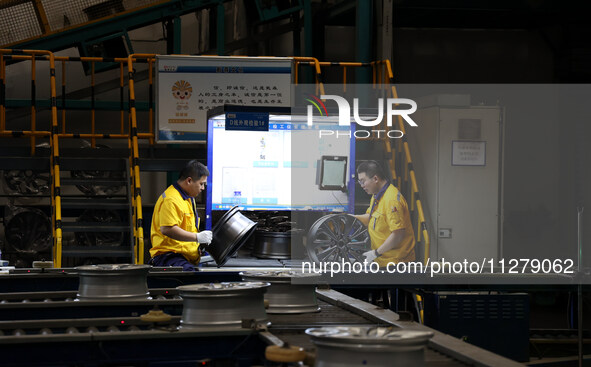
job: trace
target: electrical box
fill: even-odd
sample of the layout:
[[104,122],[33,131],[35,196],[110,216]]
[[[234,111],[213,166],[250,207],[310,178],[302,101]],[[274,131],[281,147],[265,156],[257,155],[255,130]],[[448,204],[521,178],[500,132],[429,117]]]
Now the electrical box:
[[[421,201],[424,208],[431,241],[429,257],[434,261],[443,259],[451,261],[478,261],[499,257],[501,246],[502,178],[502,165],[503,109],[498,106],[440,106],[422,107],[412,116],[419,126],[407,129],[407,137],[410,145],[414,167],[418,180]],[[426,105],[419,102],[419,107]]]
[[467,342],[511,359],[521,362],[529,362],[529,322],[530,312],[529,295],[524,293],[505,293],[489,294],[489,292],[436,292],[425,294],[425,324],[442,332],[461,339]]

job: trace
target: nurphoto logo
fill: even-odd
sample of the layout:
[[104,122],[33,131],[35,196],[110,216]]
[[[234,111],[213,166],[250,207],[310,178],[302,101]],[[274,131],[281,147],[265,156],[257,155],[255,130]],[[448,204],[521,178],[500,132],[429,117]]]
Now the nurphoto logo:
[[[328,113],[325,105],[321,100],[332,100],[336,102],[338,107],[338,121],[339,126],[350,126],[352,115],[354,121],[359,125],[365,127],[374,127],[381,123],[384,117],[384,98],[378,98],[377,115],[375,119],[361,119],[359,109],[359,98],[353,98],[353,113],[351,113],[351,108],[349,103],[345,98],[335,95],[321,95],[320,98],[310,95],[311,99],[305,99],[312,104],[307,106],[307,122],[308,126],[313,126],[313,105],[322,117],[328,117]],[[398,115],[412,127],[417,127],[416,122],[409,116],[417,110],[417,105],[415,101],[405,98],[386,98],[386,112],[387,126],[392,128],[392,117]],[[354,138],[363,139],[368,138],[376,134],[379,139],[383,133],[390,138],[400,138],[405,134],[400,130],[355,130],[353,134]],[[342,136],[351,138],[351,131],[345,132],[329,130],[319,130],[319,137],[325,136],[334,135],[338,138]],[[394,108],[399,105],[408,105],[411,107],[406,109]]]

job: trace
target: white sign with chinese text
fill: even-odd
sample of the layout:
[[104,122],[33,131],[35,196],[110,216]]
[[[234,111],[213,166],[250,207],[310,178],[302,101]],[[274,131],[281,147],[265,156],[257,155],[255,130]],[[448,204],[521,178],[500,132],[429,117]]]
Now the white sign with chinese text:
[[185,56],[165,56],[156,57],[156,109],[157,141],[161,143],[169,143],[206,141],[207,111],[215,107],[227,104],[268,107],[289,107],[292,76],[292,58],[284,58]]
[[486,141],[452,141],[452,166],[486,166]]

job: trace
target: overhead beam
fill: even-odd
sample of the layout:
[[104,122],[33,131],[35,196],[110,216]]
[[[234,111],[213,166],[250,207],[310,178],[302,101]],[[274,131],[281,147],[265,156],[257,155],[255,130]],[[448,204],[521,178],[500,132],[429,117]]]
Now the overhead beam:
[[124,30],[130,30],[140,28],[161,21],[162,19],[179,17],[185,14],[191,13],[197,10],[214,6],[230,0],[171,0],[141,8],[137,10],[132,10],[114,15],[110,17],[101,19],[70,27],[49,33],[42,36],[1,46],[4,48],[25,49],[40,49],[54,51],[65,49],[79,44],[81,41],[97,39],[114,33],[118,33]]

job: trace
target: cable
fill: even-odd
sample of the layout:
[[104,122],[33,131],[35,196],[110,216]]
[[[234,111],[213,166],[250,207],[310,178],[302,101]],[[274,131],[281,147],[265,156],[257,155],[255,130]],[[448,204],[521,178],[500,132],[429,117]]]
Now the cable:
[[339,204],[341,206],[344,208],[345,207],[336,196],[334,193],[335,192],[331,190],[331,193],[334,198]]

